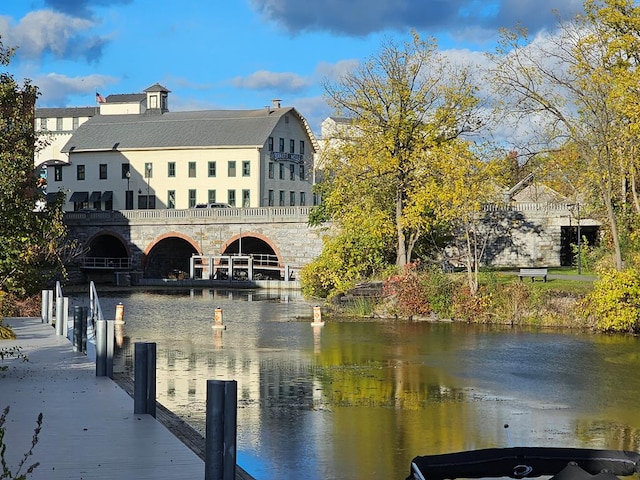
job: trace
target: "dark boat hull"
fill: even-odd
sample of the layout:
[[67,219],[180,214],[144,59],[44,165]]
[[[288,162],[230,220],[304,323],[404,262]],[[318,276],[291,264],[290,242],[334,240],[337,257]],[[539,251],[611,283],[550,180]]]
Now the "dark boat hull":
[[407,480],[440,480],[461,478],[508,477],[516,479],[543,476],[556,476],[555,480],[579,480],[596,476],[598,480],[607,480],[607,477],[628,476],[640,471],[640,454],[626,451],[543,447],[515,447],[477,450],[446,454],[415,457],[412,463],[411,473]]

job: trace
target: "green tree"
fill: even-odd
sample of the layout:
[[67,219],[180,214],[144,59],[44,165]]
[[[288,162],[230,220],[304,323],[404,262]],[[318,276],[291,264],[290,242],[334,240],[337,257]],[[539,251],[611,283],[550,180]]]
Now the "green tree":
[[340,230],[353,228],[371,214],[380,219],[380,228],[386,232],[393,228],[393,238],[396,266],[403,266],[411,262],[414,246],[439,221],[430,208],[417,212],[411,198],[421,189],[421,180],[430,174],[429,164],[437,158],[441,149],[465,133],[477,129],[480,125],[476,113],[478,106],[476,91],[468,70],[455,68],[438,54],[435,41],[423,41],[414,33],[412,40],[401,45],[389,40],[377,55],[362,64],[357,70],[344,76],[339,83],[324,85],[329,101],[339,115],[347,116],[351,121],[348,138],[340,141],[326,157],[324,166],[326,186],[323,190],[323,212]]
[[[40,209],[36,208],[37,201],[44,198],[34,170],[34,156],[37,139],[34,129],[35,102],[38,94],[36,87],[27,80],[20,86],[8,72],[0,72],[0,291],[20,299],[37,293],[53,277],[63,272],[62,257],[65,230],[59,203],[53,207]],[[15,49],[5,48],[0,39],[0,65],[7,67]]]

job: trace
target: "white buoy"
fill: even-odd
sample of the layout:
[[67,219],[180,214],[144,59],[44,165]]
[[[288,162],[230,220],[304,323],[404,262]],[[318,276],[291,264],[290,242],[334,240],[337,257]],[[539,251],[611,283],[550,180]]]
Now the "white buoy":
[[216,307],[215,311],[214,312],[214,324],[212,328],[222,330],[226,329],[226,327],[223,323],[223,311],[220,307]]
[[124,324],[124,306],[121,302],[116,305],[115,316],[115,323],[118,324]]
[[317,306],[313,307],[313,321],[310,326],[316,327],[325,325],[325,323],[322,319],[321,307],[320,306]]

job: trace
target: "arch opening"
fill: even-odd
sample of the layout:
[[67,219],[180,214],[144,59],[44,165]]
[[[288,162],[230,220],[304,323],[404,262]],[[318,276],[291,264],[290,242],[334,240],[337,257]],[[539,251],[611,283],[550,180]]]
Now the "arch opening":
[[[277,253],[271,245],[266,241],[250,234],[246,234],[235,239],[226,246],[221,255],[250,255],[253,259],[253,279],[258,280],[268,280],[266,279],[278,280],[282,278],[282,267]],[[240,268],[237,270],[244,270]]]
[[167,237],[155,244],[151,250],[147,253],[144,268],[144,278],[159,278],[184,279],[189,277],[190,265],[190,260],[193,255],[198,253],[192,244],[188,241],[184,239],[175,237]]

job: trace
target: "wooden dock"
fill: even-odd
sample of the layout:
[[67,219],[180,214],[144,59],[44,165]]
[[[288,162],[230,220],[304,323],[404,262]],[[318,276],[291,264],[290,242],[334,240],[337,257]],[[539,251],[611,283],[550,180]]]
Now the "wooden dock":
[[[74,352],[72,344],[64,337],[55,335],[55,329],[41,322],[41,318],[8,318],[3,323],[11,326],[18,338],[14,340],[0,340],[0,347],[20,346],[29,361],[25,362],[19,359],[4,360],[0,365],[8,367],[6,371],[0,371],[0,411],[9,405],[10,409],[5,426],[6,461],[13,473],[31,445],[38,414],[43,413],[43,422],[38,442],[26,464],[41,463],[28,478],[53,480],[82,479],[156,480],[171,479],[204,479],[204,439],[188,425],[158,403],[157,418],[133,413],[133,400],[126,391],[129,380],[119,379],[124,389],[108,377],[95,377],[95,363],[84,354]],[[245,471],[237,467],[236,480],[252,480]]]

